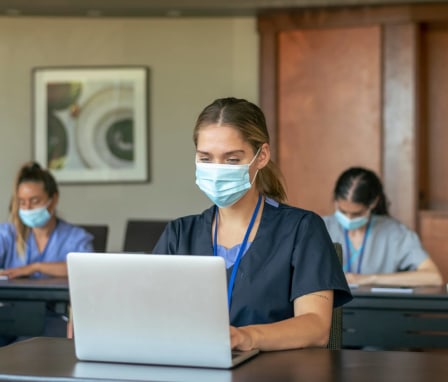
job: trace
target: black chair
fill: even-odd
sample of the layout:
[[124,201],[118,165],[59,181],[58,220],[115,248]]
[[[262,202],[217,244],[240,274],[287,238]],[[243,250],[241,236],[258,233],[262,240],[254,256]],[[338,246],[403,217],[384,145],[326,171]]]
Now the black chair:
[[106,250],[108,234],[109,229],[108,225],[95,225],[79,224],[78,226],[84,229],[90,233],[94,236],[93,243],[93,247],[95,252],[105,252]]
[[123,250],[125,252],[151,253],[154,247],[161,235],[169,220],[128,220],[127,222]]
[[[342,306],[333,309],[331,329],[330,332],[329,341],[327,347],[332,350],[337,350],[341,349],[342,345],[343,326],[342,322],[343,316]],[[340,262],[342,267],[343,258],[342,245],[339,243],[333,243]]]

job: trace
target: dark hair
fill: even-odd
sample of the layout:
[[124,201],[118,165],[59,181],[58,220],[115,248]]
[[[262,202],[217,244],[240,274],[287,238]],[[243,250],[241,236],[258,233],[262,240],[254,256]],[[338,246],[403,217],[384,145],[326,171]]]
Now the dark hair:
[[336,183],[333,194],[334,200],[343,199],[352,202],[361,204],[368,207],[372,205],[377,200],[376,206],[372,209],[372,213],[379,215],[388,215],[388,205],[386,197],[384,193],[382,184],[379,178],[373,171],[360,167],[352,167],[343,172],[339,177]]
[[15,185],[16,192],[21,183],[28,182],[33,182],[42,183],[46,192],[50,198],[56,193],[58,193],[58,187],[56,182],[54,178],[51,173],[47,170],[42,168],[37,162],[30,162],[21,167],[18,173]]
[[[209,105],[205,107],[198,117],[193,134],[194,145],[197,146],[198,136],[201,128],[215,123],[222,125],[231,126],[239,131],[244,141],[248,142],[252,147],[254,154],[259,150],[261,146],[265,143],[269,144],[269,134],[267,129],[265,117],[261,109],[256,105],[244,99],[239,99],[231,97],[225,98],[217,99]],[[270,160],[268,164],[258,172],[256,179],[256,185],[259,191],[265,195],[280,202],[286,200],[286,193],[282,181],[282,176],[277,166]]]
[[21,183],[29,182],[42,183],[45,191],[50,198],[59,193],[57,184],[54,178],[48,170],[44,169],[36,162],[28,162],[21,167],[18,172],[15,180],[12,198],[10,206],[10,218],[16,229],[17,236],[16,237],[16,247],[19,255],[24,255],[26,241],[30,231],[30,228],[24,225],[18,215],[19,208],[19,204],[17,196],[17,191]]

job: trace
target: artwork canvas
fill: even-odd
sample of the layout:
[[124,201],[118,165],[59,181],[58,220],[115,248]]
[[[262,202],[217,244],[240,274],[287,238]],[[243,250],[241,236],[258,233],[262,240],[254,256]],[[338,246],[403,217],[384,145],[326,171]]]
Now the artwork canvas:
[[136,182],[148,180],[148,118],[147,114],[148,92],[148,69],[144,67],[80,67],[76,68],[34,68],[33,73],[34,148],[34,157],[40,164],[49,169],[60,183],[110,182]]

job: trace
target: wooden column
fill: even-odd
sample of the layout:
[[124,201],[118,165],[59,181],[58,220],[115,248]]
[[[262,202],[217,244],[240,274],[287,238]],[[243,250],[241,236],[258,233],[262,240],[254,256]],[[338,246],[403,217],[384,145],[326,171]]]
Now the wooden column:
[[418,117],[418,61],[418,27],[412,23],[387,25],[383,27],[383,165],[383,180],[386,194],[390,202],[390,214],[413,229],[417,229],[418,187],[417,127]]

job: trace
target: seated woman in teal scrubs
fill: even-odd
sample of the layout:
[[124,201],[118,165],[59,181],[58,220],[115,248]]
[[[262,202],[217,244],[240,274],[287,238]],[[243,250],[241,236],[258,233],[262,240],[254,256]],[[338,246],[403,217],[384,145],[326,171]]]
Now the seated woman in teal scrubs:
[[[66,257],[68,253],[72,251],[85,252],[92,251],[93,236],[81,228],[73,225],[57,217],[56,211],[59,195],[57,183],[49,171],[41,168],[39,164],[32,162],[26,164],[19,170],[14,187],[10,211],[10,223],[0,223],[0,275],[8,278],[25,277],[40,278],[54,276],[67,276]],[[62,328],[61,335],[65,335],[65,322],[61,322]]]
[[403,285],[415,286],[422,285],[439,285],[443,282],[441,276],[436,266],[422,246],[417,234],[409,229],[403,224],[388,215],[387,203],[382,184],[376,174],[370,170],[359,167],[354,167],[346,170],[339,177],[336,183],[333,194],[336,212],[332,215],[323,217],[333,242],[340,242],[343,246],[344,264],[344,270],[348,283],[361,285],[368,284]]
[[275,350],[321,346],[326,346],[328,342],[333,307],[350,301],[351,295],[331,240],[321,218],[312,212],[284,204],[286,196],[278,169],[271,160],[268,130],[263,113],[255,104],[242,99],[226,98],[216,100],[205,108],[199,115],[193,135],[196,148],[196,184],[207,195],[214,205],[200,214],[183,217],[169,223],[152,253],[221,256],[226,260],[228,279],[228,302],[230,310],[231,342],[233,348],[241,350],[256,348],[263,350]]

